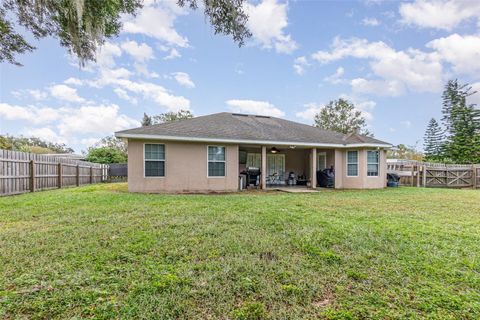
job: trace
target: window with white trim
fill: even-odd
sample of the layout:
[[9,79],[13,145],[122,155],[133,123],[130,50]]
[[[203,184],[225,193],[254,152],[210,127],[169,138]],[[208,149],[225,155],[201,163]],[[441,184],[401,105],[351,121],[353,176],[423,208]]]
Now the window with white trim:
[[319,152],[317,156],[317,170],[323,171],[323,170],[327,168],[327,163],[326,152]]
[[225,165],[226,167],[225,158],[225,146],[208,146],[208,177],[225,177]]
[[379,151],[375,150],[376,151],[367,151],[367,176],[379,176]]
[[358,151],[347,151],[347,176],[358,176]]
[[145,173],[145,177],[165,177],[165,144],[144,144],[144,159]]

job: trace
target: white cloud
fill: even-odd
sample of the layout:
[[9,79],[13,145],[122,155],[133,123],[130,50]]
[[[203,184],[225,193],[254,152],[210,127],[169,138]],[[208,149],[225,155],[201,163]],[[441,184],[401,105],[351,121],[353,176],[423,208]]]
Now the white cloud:
[[141,63],[134,63],[134,67],[136,72],[139,74],[144,76],[148,78],[158,78],[159,76],[159,74],[155,72],[150,72],[145,64]]
[[67,79],[63,82],[68,85],[74,85],[79,86],[83,85],[83,81],[77,78],[71,77]]
[[146,61],[154,58],[153,49],[145,43],[138,44],[136,41],[126,41],[121,44],[121,48],[130,55],[131,57],[137,61],[142,63]]
[[372,71],[381,80],[353,79],[351,85],[360,92],[378,93],[382,95],[397,95],[403,92],[405,88],[418,92],[436,92],[441,89],[443,83],[442,72],[443,68],[438,56],[436,53],[426,53],[419,50],[412,49],[396,51],[392,48],[383,42],[370,42],[366,39],[350,38],[352,39],[343,39],[336,37],[333,42],[331,51],[319,51],[313,54],[312,58],[324,64],[350,57],[369,60]]
[[128,95],[127,91],[124,90],[120,88],[116,88],[113,90],[117,95],[118,97],[131,103],[135,105],[139,104],[138,103],[138,100],[135,98]]
[[351,86],[353,91],[357,93],[363,93],[374,94],[380,96],[398,96],[404,93],[405,89],[404,84],[398,81],[394,80],[391,81],[387,80],[369,80],[362,78],[357,78],[350,81]]
[[[150,99],[154,101],[159,105],[165,107],[170,111],[177,111],[181,109],[190,110],[190,101],[182,96],[178,96],[171,94],[168,90],[161,86],[150,82],[138,81],[133,81],[129,79],[132,74],[132,72],[124,68],[111,69],[105,68],[99,68],[99,76],[97,79],[86,81],[87,84],[96,88],[101,88],[107,86],[111,86],[115,89],[119,88],[126,92],[142,95],[144,99]],[[117,96],[119,91],[117,89]]]
[[169,54],[167,56],[163,57],[163,60],[171,60],[182,57],[181,56],[181,55],[177,49],[175,48],[171,48],[167,46],[163,45],[157,45],[158,49],[163,52],[169,52]]
[[182,47],[188,47],[188,39],[180,35],[174,28],[174,23],[177,16],[187,12],[174,9],[173,6],[169,6],[169,0],[155,5],[145,5],[135,17],[129,17],[125,20],[124,25],[123,32],[135,34],[142,34],[170,44]]
[[399,8],[399,12],[401,17],[401,22],[410,25],[414,25],[425,28],[432,28],[445,30],[449,31],[456,27],[462,22],[470,19],[479,21],[480,13],[480,2],[473,0],[417,0],[410,3],[402,3]]
[[96,64],[101,67],[111,67],[115,66],[115,57],[120,57],[122,53],[121,49],[118,45],[108,42],[102,46],[98,49],[96,60]]
[[259,115],[263,115],[277,117],[282,117],[286,114],[283,111],[276,107],[272,104],[268,102],[264,101],[246,100],[233,99],[225,102],[230,108],[234,112],[239,112]]
[[426,46],[435,50],[441,59],[453,65],[454,72],[476,76],[480,74],[480,35],[467,35],[463,36],[458,34],[453,34],[446,37],[440,38],[429,42]]
[[296,113],[296,117],[307,121],[310,123],[314,122],[315,115],[319,113],[324,106],[324,104],[317,104],[312,102],[304,105],[304,110]]
[[177,82],[177,83],[188,88],[195,88],[195,84],[190,78],[189,74],[188,74],[184,72],[174,72],[176,73],[172,73],[172,75]]
[[335,73],[325,78],[324,77],[324,81],[334,84],[339,84],[346,81],[341,77],[343,76],[345,71],[343,67],[338,67]]
[[0,103],[0,114],[1,118],[8,120],[15,120],[26,121],[35,124],[40,124],[54,121],[59,118],[59,113],[58,109],[48,108],[38,108],[34,106],[22,106],[12,105],[5,103]]
[[86,100],[80,97],[77,92],[77,89],[69,87],[69,86],[62,84],[58,85],[54,85],[49,88],[51,95],[56,98],[62,100],[70,102],[82,103],[86,101]]
[[132,74],[132,72],[122,67],[122,68],[113,69],[103,68],[99,69],[99,76],[97,79],[91,80],[86,81],[87,84],[93,87],[97,88],[101,88],[107,85],[115,84],[118,80],[123,79],[128,79]]
[[124,90],[143,95],[143,97],[147,99],[151,99],[161,106],[166,107],[170,111],[178,111],[182,109],[186,110],[190,110],[190,101],[182,96],[176,96],[172,94],[166,89],[162,86],[147,82],[136,82],[125,79],[119,79],[114,83],[120,86]]
[[44,127],[40,128],[28,128],[24,130],[24,134],[27,136],[36,137],[43,139],[50,142],[59,143],[67,143],[67,139],[64,137],[59,136],[51,127]]
[[252,33],[254,40],[264,48],[270,49],[274,48],[278,53],[290,53],[297,49],[297,44],[292,38],[290,34],[285,34],[284,30],[288,25],[288,20],[287,13],[288,5],[285,3],[279,3],[275,0],[264,0],[256,5],[248,3],[245,4],[245,10],[249,17],[247,24],[247,26]]
[[295,73],[297,73],[299,75],[303,75],[305,71],[305,68],[310,65],[306,57],[304,56],[299,56],[301,57],[297,57],[294,61],[294,65],[293,66]]
[[[48,136],[56,141],[65,141],[75,135],[80,135],[92,133],[106,135],[118,130],[134,127],[139,125],[138,121],[127,116],[119,113],[119,108],[116,104],[108,105],[84,106],[77,108],[55,108],[32,106],[14,106],[0,102],[0,115],[7,120],[16,120],[25,121],[35,125],[46,124],[46,127],[38,128],[29,128],[28,131],[36,135],[46,137]],[[52,128],[56,127],[56,131]]]
[[365,18],[362,20],[362,24],[366,26],[378,26],[380,25],[380,21],[375,18]]
[[313,54],[312,53],[312,58],[323,64],[329,63],[338,60],[348,57],[363,58],[376,58],[378,59],[395,53],[395,51],[383,42],[370,42],[366,39],[353,38],[347,39],[343,39],[335,36],[331,46],[332,50],[330,51],[319,51]]
[[176,50],[178,49],[173,48],[171,49],[169,54],[162,59],[167,60],[172,60],[178,58],[182,57],[181,56],[181,54]]
[[471,84],[472,90],[478,92],[472,95],[467,98],[467,102],[471,104],[476,104],[478,109],[479,107],[480,109],[480,82],[476,82],[476,83]]
[[80,140],[80,142],[81,144],[88,148],[89,147],[93,146],[102,139],[100,138],[84,138]]
[[114,104],[110,105],[86,106],[76,109],[70,109],[62,115],[61,121],[58,125],[58,129],[61,135],[68,137],[77,134],[102,134],[104,135],[111,134],[116,131],[137,126],[140,126],[138,121],[127,116],[119,113],[119,107]]
[[37,89],[33,90],[27,90],[28,93],[36,100],[43,100],[47,98],[48,94],[45,92],[40,90],[36,90]]

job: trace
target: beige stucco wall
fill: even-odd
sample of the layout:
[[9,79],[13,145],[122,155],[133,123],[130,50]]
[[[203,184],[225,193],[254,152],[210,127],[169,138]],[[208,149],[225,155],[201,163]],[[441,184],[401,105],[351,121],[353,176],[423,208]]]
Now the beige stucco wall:
[[[379,171],[379,175],[376,177],[371,177],[367,176],[367,151],[373,149],[338,149],[334,151],[336,155],[335,162],[335,170],[336,174],[335,183],[335,188],[358,189],[365,189],[382,188],[386,187],[386,150],[380,150]],[[358,176],[352,177],[347,176],[347,151],[354,150],[360,151],[358,152],[359,161]]]
[[[128,187],[130,192],[149,192],[153,193],[166,192],[229,192],[238,190],[238,178],[240,170],[238,154],[239,149],[238,145],[224,145],[226,149],[226,177],[207,177],[207,160],[208,144],[165,141],[147,141],[130,139],[128,143]],[[386,150],[380,150],[380,171],[378,177],[367,177],[367,153],[367,149],[317,149],[317,153],[322,152],[327,152],[327,168],[334,164],[335,172],[335,188],[357,189],[370,188],[382,188],[386,186]],[[144,177],[144,168],[143,151],[144,143],[160,143],[165,144],[165,177]],[[294,150],[282,150],[286,155],[286,173],[293,171],[298,175],[303,173],[310,177],[311,165],[311,149],[298,149]],[[347,156],[347,150],[359,150],[359,174],[356,178],[346,176]]]
[[[238,145],[221,145],[226,147],[226,177],[207,177],[207,146],[210,144],[200,143],[192,143],[161,141],[150,141],[134,140],[130,139],[128,142],[128,188],[130,192],[149,192],[153,193],[162,192],[183,192],[236,191],[238,188],[238,176],[239,170]],[[144,143],[160,143],[165,144],[165,177],[144,177],[144,158],[143,149]]]
[[302,175],[307,175],[309,171],[307,163],[309,155],[309,150],[303,149],[287,149],[280,152],[280,153],[285,155],[285,173],[287,177],[290,172],[294,172],[297,176]]

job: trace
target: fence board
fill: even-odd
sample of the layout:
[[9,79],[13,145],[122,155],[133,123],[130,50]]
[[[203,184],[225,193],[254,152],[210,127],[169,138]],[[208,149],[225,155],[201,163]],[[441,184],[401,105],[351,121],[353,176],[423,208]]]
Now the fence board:
[[44,190],[69,186],[79,185],[102,182],[108,180],[108,166],[100,164],[43,155],[0,149],[0,196],[6,195],[19,194],[27,192]]
[[460,188],[472,187],[476,188],[480,187],[480,165],[448,164],[420,162],[408,160],[401,160],[403,161],[387,162],[387,172],[392,173],[397,173],[400,177],[400,185],[405,185],[421,187],[437,187]]

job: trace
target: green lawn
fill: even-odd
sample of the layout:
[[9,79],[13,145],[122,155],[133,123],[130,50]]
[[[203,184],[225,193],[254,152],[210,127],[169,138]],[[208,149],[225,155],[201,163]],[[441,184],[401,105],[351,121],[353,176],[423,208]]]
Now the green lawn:
[[392,319],[399,318],[480,319],[480,190],[449,190],[405,188],[370,191],[325,191],[312,194],[297,194],[252,192],[226,195],[152,195],[127,193],[125,184],[105,184],[0,198],[0,318],[48,318],[239,319],[350,319]]

